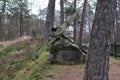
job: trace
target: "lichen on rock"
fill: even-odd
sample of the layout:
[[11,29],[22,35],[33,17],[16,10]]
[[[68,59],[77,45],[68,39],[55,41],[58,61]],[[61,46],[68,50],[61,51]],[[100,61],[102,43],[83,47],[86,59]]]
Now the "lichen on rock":
[[55,41],[53,41],[50,49],[50,62],[53,63],[68,64],[76,64],[80,63],[81,53],[79,48],[75,43],[71,41],[66,37],[62,34],[63,35],[59,35],[61,36],[57,37]]

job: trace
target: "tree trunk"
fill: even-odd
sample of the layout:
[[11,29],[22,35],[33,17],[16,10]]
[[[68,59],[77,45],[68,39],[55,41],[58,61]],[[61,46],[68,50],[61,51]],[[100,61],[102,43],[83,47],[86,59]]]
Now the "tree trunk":
[[2,39],[3,30],[2,25],[2,18],[0,16],[0,42]]
[[[115,2],[114,1],[114,5],[113,9],[115,14],[114,15],[114,25],[112,29],[112,34],[113,32],[112,39],[112,46],[111,51],[113,52],[111,52],[114,56],[115,58],[117,53],[116,52],[116,47],[115,47],[117,39],[119,42],[120,40],[120,35],[117,35],[120,33],[116,34],[116,29],[118,32],[118,30],[120,30],[119,27],[120,28],[118,25],[119,20],[118,22],[119,19],[120,21],[120,15],[119,17],[120,11],[119,7],[120,9],[120,1],[118,0]],[[118,7],[118,11],[117,8],[117,6]],[[117,29],[115,28],[119,28],[118,29]],[[118,6],[117,5],[118,3]],[[119,14],[118,15],[118,13],[119,13]],[[118,19],[118,20],[117,21],[117,19]],[[120,24],[119,23],[119,25],[120,25]]]
[[[74,20],[74,41],[75,43],[77,39],[77,35],[76,32],[77,34],[76,27],[76,17]],[[76,0],[74,0],[74,12],[76,12]]]
[[88,2],[88,0],[85,0],[84,3],[83,11],[81,20],[80,29],[80,33],[78,45],[81,46],[82,46],[83,33],[83,29],[85,24],[86,10]]
[[118,7],[116,19],[116,38],[115,36],[116,40],[116,41],[120,42],[120,1],[118,0],[118,4],[117,7]]
[[60,19],[60,24],[62,25],[64,22],[64,1],[62,0],[60,0],[60,16],[61,14]]
[[23,15],[22,11],[23,13],[22,8],[22,0],[21,1],[20,9],[21,7],[20,16],[20,38],[22,35],[22,31],[23,23],[22,19],[23,21]]
[[55,0],[49,0],[47,14],[46,18],[45,31],[45,36],[44,34],[46,40],[50,35],[52,26],[53,28],[54,26],[54,18],[55,4]]
[[97,6],[96,10],[95,17],[93,24],[93,26],[91,34],[91,40],[88,53],[87,58],[85,70],[84,80],[108,80],[109,64],[109,56],[111,43],[110,42],[111,40],[112,30],[111,30],[114,25],[114,12],[113,7],[114,7],[113,3],[117,0],[97,0]]
[[0,20],[0,40],[4,40],[3,39],[5,35],[4,34],[4,30],[3,25],[4,17],[6,6],[7,0],[4,0],[3,5],[1,7]]

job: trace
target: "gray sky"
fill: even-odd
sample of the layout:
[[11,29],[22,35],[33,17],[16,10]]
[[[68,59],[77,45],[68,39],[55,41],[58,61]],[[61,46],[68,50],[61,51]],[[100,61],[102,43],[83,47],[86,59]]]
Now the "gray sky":
[[[48,1],[50,0],[28,0],[28,1],[33,3],[32,7],[31,5],[32,9],[32,13],[37,14],[38,14],[39,9],[41,8],[42,9],[47,7],[48,5]],[[55,9],[58,10],[59,10],[60,6],[59,5],[59,1],[61,0],[56,0],[56,4]]]
[[[32,9],[32,13],[37,14],[39,13],[39,9],[42,9],[47,7],[48,5],[48,1],[50,0],[28,0],[28,1],[33,3],[32,7],[31,5]],[[60,10],[60,6],[59,3],[60,5],[60,0],[56,0],[56,2],[55,6],[56,4],[55,8],[56,10]],[[90,1],[90,5],[91,4],[95,1],[97,0],[88,0]],[[84,0],[80,0],[81,2],[82,4]],[[70,0],[68,1],[72,1],[74,0]]]

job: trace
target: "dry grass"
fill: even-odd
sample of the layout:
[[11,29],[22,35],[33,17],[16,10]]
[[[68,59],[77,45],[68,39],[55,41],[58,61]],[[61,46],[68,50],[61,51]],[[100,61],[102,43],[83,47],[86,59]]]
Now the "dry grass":
[[[0,59],[0,80],[4,80],[2,79],[9,80],[83,80],[84,70],[84,65],[49,65],[48,62],[47,57],[48,59],[48,53],[46,53],[40,57],[37,61],[33,62],[32,61],[30,58],[33,53],[39,42],[35,41],[31,42],[28,40],[32,39],[29,37],[25,38],[23,37],[10,42],[11,41],[4,42],[0,42],[0,44],[2,44],[4,48],[7,48],[8,46],[17,45],[20,43],[25,43],[23,42],[29,41],[29,43],[26,49],[21,49],[20,51],[16,51],[14,54],[6,55],[5,57],[1,58]],[[109,80],[120,80],[120,61],[115,59],[116,58],[110,58],[110,62],[109,67],[110,67],[109,76]]]
[[32,39],[32,37],[28,36],[24,36],[22,37],[21,37],[11,41],[6,41],[0,42],[1,47],[4,47],[5,48],[11,45],[19,44],[19,43],[27,41]]

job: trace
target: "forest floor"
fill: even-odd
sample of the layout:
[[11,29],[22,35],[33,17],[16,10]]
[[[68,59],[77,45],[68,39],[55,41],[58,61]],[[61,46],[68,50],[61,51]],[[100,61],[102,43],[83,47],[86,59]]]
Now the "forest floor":
[[1,47],[7,48],[6,47],[8,46],[18,44],[22,42],[28,41],[29,40],[33,38],[29,36],[24,36],[22,37],[21,37],[11,41],[6,41],[0,42]]
[[[49,69],[48,69],[43,73],[44,75],[44,80],[83,80],[84,70],[84,65],[50,65]],[[109,80],[120,80],[120,70],[119,72],[120,68],[120,61],[113,58],[110,58],[110,62],[109,67],[110,67],[109,76]]]
[[[18,39],[17,39],[13,41],[1,42],[0,41],[0,45],[1,43],[3,48],[1,48],[2,50],[0,52],[0,80],[34,80],[83,80],[84,70],[85,65],[84,64],[74,65],[60,65],[56,64],[50,65],[48,59],[49,53],[47,52],[45,52],[42,54],[40,56],[36,61],[32,61],[31,58],[35,50],[40,43],[40,41],[33,40],[32,42],[31,37],[23,37]],[[116,58],[111,57],[110,60],[109,69],[110,67],[109,76],[109,80],[120,80],[120,60],[114,59]],[[7,43],[9,44],[6,44]],[[6,55],[3,55],[4,54]]]

